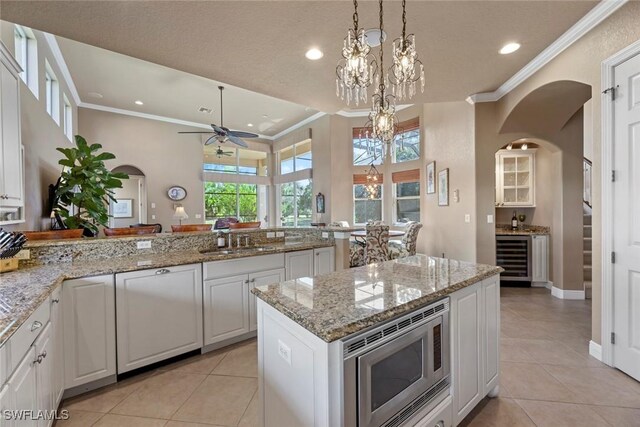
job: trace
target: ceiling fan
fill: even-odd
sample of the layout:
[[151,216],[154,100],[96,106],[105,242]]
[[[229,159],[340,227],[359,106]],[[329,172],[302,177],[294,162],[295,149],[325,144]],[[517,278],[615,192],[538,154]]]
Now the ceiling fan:
[[[216,142],[219,143],[224,143],[229,141],[239,146],[246,148],[248,147],[247,143],[240,138],[255,138],[259,136],[256,134],[247,132],[230,130],[223,126],[223,102],[222,93],[225,87],[221,86],[217,86],[220,91],[220,126],[213,124],[211,126],[213,131],[189,131],[177,132],[180,134],[212,134],[212,136],[207,139],[204,144],[209,145]],[[218,151],[222,151],[220,147]]]
[[221,148],[223,147],[218,146],[215,154],[217,158],[221,158],[224,156],[233,156],[234,153],[231,151],[225,151]]

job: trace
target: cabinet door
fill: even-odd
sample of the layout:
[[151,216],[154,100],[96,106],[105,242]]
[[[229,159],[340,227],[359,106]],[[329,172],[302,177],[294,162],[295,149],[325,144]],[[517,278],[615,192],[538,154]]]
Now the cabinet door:
[[[51,327],[51,323],[48,324],[39,336],[34,345],[36,352],[36,357],[37,363],[35,364],[36,370],[37,398],[37,410],[52,411],[54,408],[54,393],[52,379],[53,381],[53,359]],[[49,425],[49,420],[43,419],[38,420],[38,427],[45,427]]]
[[498,384],[499,368],[499,360],[500,312],[500,290],[499,277],[495,276],[482,282],[483,298],[482,310],[483,320],[483,328],[484,370],[483,374],[484,388],[484,394],[488,393]]
[[254,287],[283,282],[285,279],[285,269],[277,269],[261,272],[249,274],[249,320],[250,330],[253,331],[257,329],[256,296],[250,292]]
[[117,343],[118,373],[123,373],[194,350],[201,348],[203,343],[202,326],[202,293],[201,264],[197,264],[131,272],[116,275]]
[[64,359],[63,342],[64,338],[63,333],[63,322],[61,306],[62,296],[62,291],[59,287],[51,296],[51,304],[50,317],[52,341],[51,348],[52,378],[53,400],[53,407],[56,409],[61,401],[64,390]]
[[116,374],[115,306],[114,283],[112,275],[106,275],[65,281],[62,290],[62,305],[64,354],[64,384],[66,389],[95,381]]
[[454,404],[453,412],[456,426],[469,413],[484,396],[483,372],[484,368],[481,333],[483,320],[481,315],[482,295],[482,285],[478,283],[455,293],[451,295],[451,314],[452,360],[452,372]]
[[329,247],[327,248],[319,248],[314,250],[314,276],[331,273],[335,271],[335,262],[334,247]]
[[[32,346],[22,360],[11,377],[8,384],[10,397],[13,405],[13,410],[28,410],[37,411],[38,398],[37,391],[37,384],[36,351],[34,346]],[[37,420],[30,420],[26,419],[16,423],[21,427],[38,427]]]
[[13,410],[15,406],[12,399],[13,395],[9,389],[9,385],[5,385],[4,387],[0,388],[0,419],[2,419],[2,427],[13,427],[14,425],[13,420],[7,420],[2,418],[2,414],[6,411]]
[[534,154],[524,152],[521,154],[512,154],[500,153],[496,155],[497,164],[496,171],[497,176],[496,179],[497,188],[496,201],[499,206],[513,207],[528,206],[535,206],[535,169]]
[[312,277],[314,274],[314,254],[313,250],[307,250],[303,251],[300,251],[285,253],[286,277],[287,280],[291,280],[306,277]]
[[548,282],[548,237],[545,235],[534,235],[532,238],[532,282]]
[[23,206],[22,171],[20,129],[20,109],[18,76],[11,72],[4,63],[0,62],[0,73],[1,97],[0,118],[2,138],[2,157],[0,161],[2,168],[2,182],[0,182],[0,195],[4,195],[0,200],[0,206],[6,206],[19,207]]
[[204,282],[204,301],[205,319],[204,332],[205,336],[204,345],[211,344],[241,335],[249,332],[249,279],[246,274],[219,279],[208,280]]

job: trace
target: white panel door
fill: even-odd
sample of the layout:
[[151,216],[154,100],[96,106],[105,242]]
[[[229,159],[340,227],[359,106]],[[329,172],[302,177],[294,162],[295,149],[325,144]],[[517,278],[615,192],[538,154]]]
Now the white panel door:
[[0,162],[2,169],[2,182],[0,182],[0,195],[4,195],[0,200],[0,206],[23,206],[22,171],[20,129],[19,77],[12,73],[4,63],[0,62],[1,105],[0,114],[2,115],[0,119],[2,136],[2,152]]
[[329,247],[327,248],[319,248],[314,250],[314,276],[331,273],[335,271],[335,262],[334,247]]
[[285,253],[286,275],[286,280],[298,279],[304,277],[314,277],[314,250],[306,250],[304,251],[300,251]]
[[[51,323],[48,323],[35,342],[34,345],[36,352],[36,362],[37,406],[38,410],[48,411],[52,411],[54,407],[53,373],[53,369],[52,332]],[[40,419],[38,422],[39,427],[47,427],[50,421],[46,419]]]
[[613,245],[616,258],[613,268],[613,302],[615,343],[613,347],[613,365],[636,379],[640,381],[640,54],[615,68],[614,73],[615,84],[619,86],[614,106],[614,168],[616,172],[613,195],[614,228]]
[[285,269],[276,269],[267,271],[249,274],[249,320],[250,330],[253,331],[257,329],[256,296],[250,292],[254,287],[283,282],[285,279]]
[[[10,410],[14,410],[13,395],[9,389],[9,385],[5,385],[4,387],[0,386],[0,414],[4,413],[4,411]],[[13,420],[8,420],[2,419],[2,415],[0,415],[0,419],[3,421],[2,427],[13,427],[14,425]]]
[[51,362],[53,366],[52,371],[53,407],[56,408],[61,401],[64,390],[64,351],[63,320],[61,307],[62,299],[62,290],[59,288],[51,294],[51,304],[50,317],[52,341],[51,348]]
[[204,284],[204,309],[205,313],[204,338],[204,344],[208,345],[241,335],[249,332],[249,280],[248,275],[240,275],[220,279],[206,280]]
[[[36,353],[35,347],[32,346],[20,363],[9,380],[9,391],[13,406],[12,410],[31,410],[35,412],[37,409],[37,396]],[[25,419],[16,424],[20,427],[38,427],[37,420],[33,420]]]
[[532,282],[548,282],[548,237],[545,235],[532,235]]
[[95,381],[116,374],[115,301],[114,277],[110,275],[99,276],[65,281],[62,288],[62,299],[64,350],[64,384],[67,389]]

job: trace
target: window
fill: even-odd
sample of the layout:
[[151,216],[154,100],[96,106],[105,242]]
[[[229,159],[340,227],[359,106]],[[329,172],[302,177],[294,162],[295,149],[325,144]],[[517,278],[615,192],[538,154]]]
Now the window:
[[205,182],[204,188],[205,200],[205,217],[207,223],[215,223],[216,219],[231,217],[236,218],[243,222],[254,221],[258,221],[258,207],[259,203],[258,190],[258,185],[254,184],[244,184],[211,182]]
[[365,224],[370,221],[382,221],[383,200],[382,197],[382,185],[377,185],[376,190],[373,195],[369,195],[367,192],[364,184],[356,184],[353,186],[354,198],[354,224]]
[[398,125],[401,131],[395,135],[394,140],[395,148],[393,162],[398,163],[420,159],[420,134],[419,119],[414,119],[403,122]]
[[45,63],[45,95],[46,111],[54,120],[58,125],[60,124],[59,107],[59,86],[58,81],[49,64],[46,60]]
[[66,95],[63,95],[63,103],[64,107],[63,114],[63,121],[64,133],[71,142],[73,139],[73,124],[72,109],[71,104]]
[[312,221],[312,183],[310,179],[284,183],[280,187],[281,193],[280,197],[281,215],[281,226],[300,227],[310,226]]
[[364,135],[361,128],[354,128],[352,137],[353,147],[353,164],[356,166],[364,166],[372,164],[379,165],[383,163],[383,159],[381,147],[378,147],[374,149],[368,148],[367,139],[363,137]]
[[37,43],[33,32],[28,28],[17,25],[14,26],[14,36],[16,59],[22,69],[20,75],[22,80],[30,89],[37,98],[39,93],[38,80],[38,68]]
[[419,180],[414,182],[402,182],[394,183],[395,197],[395,221],[399,223],[405,223],[411,221],[420,222],[420,184]]
[[309,139],[296,144],[295,144],[283,149],[279,153],[280,171],[280,175],[282,175],[307,169],[312,169],[312,147],[311,140]]
[[204,146],[204,163],[203,168],[205,172],[213,172],[244,175],[263,176],[267,176],[268,172],[267,163],[267,153],[263,152],[244,149],[238,149],[230,147],[227,145],[220,145],[212,144]]

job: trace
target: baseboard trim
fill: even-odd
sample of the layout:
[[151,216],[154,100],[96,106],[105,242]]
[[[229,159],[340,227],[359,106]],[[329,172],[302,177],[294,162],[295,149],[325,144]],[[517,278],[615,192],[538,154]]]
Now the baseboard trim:
[[589,355],[600,361],[602,361],[602,346],[591,340],[589,343]]
[[551,291],[552,296],[560,299],[573,300],[585,300],[585,290],[565,290],[552,286]]
[[533,287],[538,288],[542,288],[551,289],[553,283],[549,281],[547,281],[533,282],[532,280],[531,285]]

